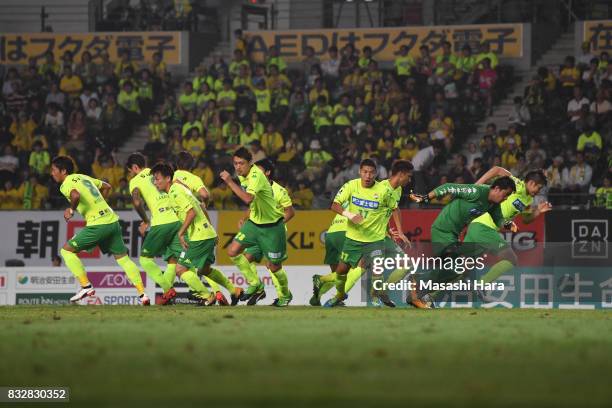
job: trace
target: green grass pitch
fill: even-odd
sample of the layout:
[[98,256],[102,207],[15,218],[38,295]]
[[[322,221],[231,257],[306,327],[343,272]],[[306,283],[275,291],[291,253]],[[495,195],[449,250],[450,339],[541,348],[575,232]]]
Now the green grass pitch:
[[82,307],[1,307],[0,311],[0,386],[70,386],[72,403],[53,406],[112,407],[252,406],[317,407],[408,406],[517,407],[567,407],[610,406],[612,399],[612,311],[516,310],[439,310],[343,308],[333,309],[294,307],[279,310],[270,307],[204,308],[185,306],[143,308],[118,306]]

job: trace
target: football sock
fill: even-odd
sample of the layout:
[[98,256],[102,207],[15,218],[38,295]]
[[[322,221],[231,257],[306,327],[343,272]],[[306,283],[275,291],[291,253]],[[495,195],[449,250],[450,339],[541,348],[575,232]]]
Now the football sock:
[[345,292],[348,293],[359,279],[360,279],[364,271],[365,270],[360,267],[356,267],[349,270],[348,274],[346,275]]
[[192,291],[198,294],[205,296],[210,296],[210,292],[208,290],[204,285],[196,273],[192,269],[184,272],[180,277],[188,286]]
[[328,282],[323,282],[319,291],[319,297],[326,293],[331,289],[335,287],[336,280],[334,275],[334,281]]
[[278,281],[279,288],[277,289],[279,292],[279,296],[281,296],[285,297],[289,296],[288,279],[286,273],[282,267],[280,269],[275,272],[273,272],[268,269],[271,275],[274,275]]
[[492,282],[499,278],[503,274],[513,269],[514,265],[509,261],[504,259],[500,261],[495,264],[482,276],[481,280],[486,283]]
[[83,287],[87,287],[90,283],[87,277],[83,264],[76,254],[72,252],[66,250],[62,248],[60,251],[60,253],[66,265],[71,272],[78,280],[82,288]]
[[347,274],[337,274],[336,282],[335,286],[337,291],[336,298],[339,299],[345,295],[346,294],[345,290],[345,286],[347,281]]
[[205,275],[204,277],[210,288],[213,293],[215,293],[221,290],[220,286],[217,283],[217,282],[208,276]]
[[388,277],[386,281],[386,282],[391,283],[396,283],[400,281],[406,277],[409,274],[410,270],[408,269],[397,269],[391,273]]
[[336,279],[336,273],[334,272],[327,274],[320,277],[321,282],[327,283],[328,282],[335,283]]
[[234,286],[228,278],[219,270],[210,266],[210,271],[207,278],[210,283],[211,281],[218,287],[217,283],[222,286],[228,290],[230,294],[234,295],[236,290]]
[[260,283],[259,277],[258,277],[257,273],[253,273],[251,266],[247,259],[242,253],[234,257],[231,257],[232,262],[236,265],[247,281],[248,284],[252,286],[257,285]]
[[168,283],[168,284],[171,289],[174,285],[174,283],[176,275],[176,264],[172,264],[168,263],[167,266],[163,276],[164,276],[164,278]]
[[276,291],[278,297],[282,296],[282,289],[278,280],[278,279],[275,274],[270,271],[270,275]]
[[140,275],[140,271],[137,265],[126,255],[118,259],[117,260],[118,265],[124,270],[130,281],[136,288],[139,295],[144,293],[144,288],[142,280]]
[[157,283],[163,290],[165,292],[171,288],[168,282],[164,277],[163,273],[159,267],[152,258],[140,256],[139,260],[140,264],[145,271],[147,275]]

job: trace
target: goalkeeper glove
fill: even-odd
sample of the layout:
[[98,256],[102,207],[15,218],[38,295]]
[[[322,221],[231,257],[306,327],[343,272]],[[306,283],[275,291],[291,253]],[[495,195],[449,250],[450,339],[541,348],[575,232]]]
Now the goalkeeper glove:
[[426,194],[422,195],[424,194],[411,193],[410,196],[410,198],[414,201],[418,203],[422,203],[427,204],[430,202],[429,196]]

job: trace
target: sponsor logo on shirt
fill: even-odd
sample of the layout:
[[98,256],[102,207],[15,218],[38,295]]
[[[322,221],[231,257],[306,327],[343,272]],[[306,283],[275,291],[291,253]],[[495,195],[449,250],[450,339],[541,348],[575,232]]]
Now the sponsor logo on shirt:
[[360,207],[372,209],[376,209],[380,206],[378,201],[373,201],[352,196],[352,204],[353,204]]
[[521,200],[517,198],[517,199],[513,201],[513,205],[519,212],[523,212],[526,208],[526,206]]

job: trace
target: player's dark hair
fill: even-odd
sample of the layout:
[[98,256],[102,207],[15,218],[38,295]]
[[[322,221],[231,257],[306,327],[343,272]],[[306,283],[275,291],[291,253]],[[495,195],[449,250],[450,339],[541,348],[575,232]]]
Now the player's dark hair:
[[74,163],[72,159],[70,157],[66,156],[56,156],[52,161],[52,165],[53,165],[60,170],[65,170],[67,174],[72,174],[74,171]]
[[146,166],[146,160],[145,156],[141,153],[140,152],[131,153],[127,160],[126,165],[128,169],[132,167],[133,165],[137,165],[138,167],[143,168]]
[[413,166],[411,162],[407,160],[397,160],[392,163],[391,170],[391,174],[394,175],[401,172],[407,173],[412,171],[413,170]]
[[502,190],[506,190],[509,189],[513,192],[517,191],[516,190],[516,186],[514,182],[511,177],[505,176],[504,177],[500,177],[495,180],[491,186],[492,189],[497,187],[498,188]]
[[155,174],[159,173],[164,177],[168,177],[173,178],[174,172],[173,168],[167,163],[166,163],[160,162],[162,163],[157,163],[151,170],[151,174],[155,175]]
[[238,157],[248,161],[250,163],[252,159],[252,155],[249,151],[249,150],[244,147],[240,147],[235,151],[233,155],[234,157]]
[[188,170],[188,171],[192,169],[194,165],[194,159],[190,152],[184,151],[182,151],[178,153],[176,163],[178,169],[183,170]]
[[264,169],[264,172],[270,172],[269,178],[273,178],[275,168],[274,163],[269,159],[267,158],[259,160],[254,164],[261,167]]
[[534,170],[527,173],[525,177],[525,182],[533,181],[537,184],[544,186],[548,185],[547,184],[547,179],[543,171],[541,169],[539,170]]
[[363,160],[362,160],[359,167],[360,169],[367,166],[368,167],[373,167],[371,168],[377,169],[377,166],[374,160],[367,158]]

